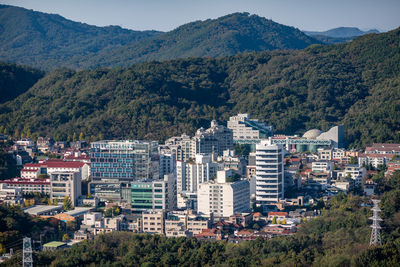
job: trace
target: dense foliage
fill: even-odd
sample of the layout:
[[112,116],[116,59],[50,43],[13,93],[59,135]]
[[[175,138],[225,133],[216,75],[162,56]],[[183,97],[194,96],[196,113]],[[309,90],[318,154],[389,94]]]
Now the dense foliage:
[[12,6],[0,5],[0,60],[29,65],[41,69],[53,69],[58,66],[73,66],[79,68],[82,62],[101,51],[108,50],[158,35],[161,32],[151,31],[135,31],[124,29],[118,26],[98,27],[93,26],[68,20],[58,15],[43,13]]
[[3,180],[15,177],[17,177],[19,173],[18,174],[16,162],[12,154],[9,153],[4,149],[7,144],[8,143],[1,143],[0,141],[0,180]]
[[158,36],[155,38],[146,40],[109,51],[101,53],[94,57],[88,59],[85,66],[88,67],[119,66],[129,66],[134,63],[152,60],[165,60],[178,58],[195,57],[217,57],[237,54],[243,52],[259,51],[279,49],[300,49],[319,42],[295,28],[279,24],[265,18],[245,13],[235,13],[215,19],[210,19],[203,21],[197,21],[183,25],[174,30]]
[[32,217],[28,214],[23,212],[19,206],[10,206],[3,204],[0,207],[0,254],[8,252],[10,248],[14,249],[14,252],[22,249],[22,238],[27,236],[37,240],[41,239],[44,243],[47,240],[54,240],[63,234],[59,230],[61,222],[55,219],[47,220]]
[[13,99],[26,91],[35,84],[38,80],[44,76],[44,73],[32,68],[24,67],[13,64],[5,63],[0,62],[0,104]]
[[28,91],[12,101],[0,105],[0,126],[16,136],[52,135],[56,140],[69,139],[82,133],[83,138],[90,140],[109,138],[163,139],[185,132],[190,135],[198,126],[208,127],[211,119],[216,119],[222,122],[239,112],[245,112],[274,126],[276,133],[292,134],[316,127],[323,130],[340,123],[345,124],[348,142],[358,146],[376,142],[400,142],[400,49],[398,45],[400,38],[400,29],[383,34],[362,36],[347,44],[324,46],[318,45],[299,51],[276,51],[252,53],[216,59],[203,58],[144,63],[121,69],[101,69],[77,72],[72,70],[62,69],[49,73]]
[[49,70],[59,67],[85,68],[127,66],[133,63],[151,60],[160,60],[189,57],[212,57],[232,55],[242,52],[278,49],[302,49],[318,41],[306,35],[297,29],[279,24],[267,19],[246,13],[235,13],[218,19],[192,22],[179,27],[167,33],[152,31],[145,31],[141,32],[124,29],[117,26],[97,27],[68,20],[58,15],[47,14],[17,7],[0,5],[0,60],[26,64],[37,68]]
[[[34,255],[35,266],[188,266],[330,266],[398,266],[400,262],[400,226],[399,221],[400,185],[400,172],[398,172],[386,186],[387,191],[382,195],[382,207],[384,219],[383,238],[384,246],[369,247],[370,230],[368,217],[372,216],[370,208],[362,205],[368,203],[369,199],[357,196],[340,194],[334,197],[326,203],[321,216],[301,224],[295,236],[278,237],[267,240],[259,239],[238,244],[232,244],[224,241],[216,242],[200,242],[193,238],[167,238],[162,236],[125,233],[115,233],[97,236],[94,241],[85,241],[74,246],[70,249],[54,252],[42,252]],[[10,266],[18,260],[18,256],[5,265]]]

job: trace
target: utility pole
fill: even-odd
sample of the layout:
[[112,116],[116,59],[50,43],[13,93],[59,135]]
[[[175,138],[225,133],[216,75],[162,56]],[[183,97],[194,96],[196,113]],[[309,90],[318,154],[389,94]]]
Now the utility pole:
[[381,227],[379,223],[380,221],[384,221],[379,217],[378,213],[381,211],[378,205],[380,201],[380,200],[375,199],[371,200],[373,201],[374,205],[372,209],[373,213],[373,217],[368,218],[372,220],[372,224],[371,226],[372,230],[371,233],[370,246],[382,245],[381,237],[380,232]]
[[23,267],[33,267],[32,249],[31,242],[31,238],[26,237],[24,238],[23,239]]

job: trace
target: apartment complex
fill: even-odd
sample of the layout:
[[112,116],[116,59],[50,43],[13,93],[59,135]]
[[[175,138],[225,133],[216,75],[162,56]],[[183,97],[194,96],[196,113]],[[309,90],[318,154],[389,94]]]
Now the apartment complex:
[[272,144],[270,140],[263,140],[258,144],[256,146],[256,200],[259,205],[267,205],[273,203],[275,203],[284,198],[284,168],[283,164],[284,150],[281,144]]
[[198,185],[198,212],[209,216],[212,214],[216,217],[222,217],[227,218],[234,214],[248,211],[250,207],[250,186],[248,180],[240,180],[233,182],[227,182],[227,178],[231,178],[233,174],[232,171],[227,171],[218,171],[217,177],[216,181],[210,181],[202,183]]

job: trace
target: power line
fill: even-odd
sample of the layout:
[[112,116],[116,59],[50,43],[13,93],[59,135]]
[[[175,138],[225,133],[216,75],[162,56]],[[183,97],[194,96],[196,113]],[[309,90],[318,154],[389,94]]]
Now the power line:
[[373,222],[371,226],[372,230],[371,233],[370,246],[382,245],[382,242],[380,232],[381,227],[379,223],[380,221],[384,221],[379,217],[378,213],[381,211],[378,205],[380,201],[380,200],[375,199],[371,200],[373,201],[374,205],[372,209],[373,213],[373,217],[368,218],[371,219]]
[[26,237],[26,238],[23,239],[23,267],[33,267],[32,249],[31,242],[31,238]]

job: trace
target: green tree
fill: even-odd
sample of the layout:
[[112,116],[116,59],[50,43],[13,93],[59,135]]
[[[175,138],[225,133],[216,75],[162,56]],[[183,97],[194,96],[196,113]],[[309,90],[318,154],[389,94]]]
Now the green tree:
[[65,242],[69,240],[70,239],[69,235],[65,233],[62,237],[62,241]]
[[66,210],[71,210],[73,207],[71,199],[70,200],[69,196],[65,196],[63,200],[63,209]]

